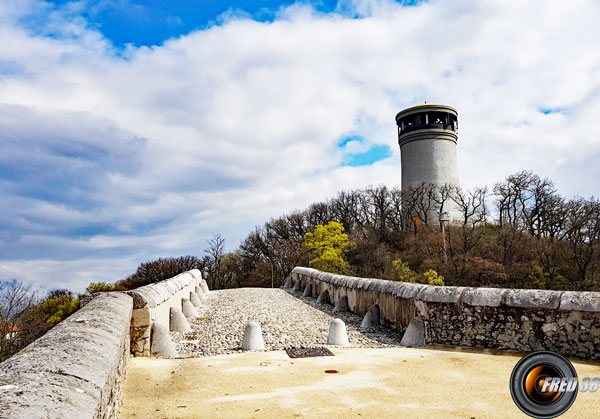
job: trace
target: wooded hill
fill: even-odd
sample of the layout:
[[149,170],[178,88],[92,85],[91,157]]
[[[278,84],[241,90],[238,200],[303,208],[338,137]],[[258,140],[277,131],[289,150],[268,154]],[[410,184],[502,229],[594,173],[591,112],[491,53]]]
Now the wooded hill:
[[[406,191],[380,186],[357,190],[339,192],[337,196],[324,202],[313,203],[306,209],[272,219],[250,233],[234,253],[222,253],[222,239],[218,236],[210,241],[205,262],[213,288],[223,288],[245,286],[271,286],[272,271],[274,286],[279,286],[294,266],[308,266],[313,255],[303,244],[307,233],[314,231],[315,227],[334,221],[341,223],[353,244],[343,254],[355,275],[393,280],[404,279],[397,268],[401,265],[418,274],[433,269],[444,277],[445,285],[584,290],[600,290],[600,202],[594,198],[586,199],[580,198],[568,199],[558,194],[552,182],[526,170],[509,176],[503,181],[495,184],[490,192],[486,186],[467,191],[446,186],[441,188],[428,184]],[[456,202],[462,213],[462,220],[446,226],[447,255],[445,259],[439,219],[431,219],[431,209],[450,199]]]

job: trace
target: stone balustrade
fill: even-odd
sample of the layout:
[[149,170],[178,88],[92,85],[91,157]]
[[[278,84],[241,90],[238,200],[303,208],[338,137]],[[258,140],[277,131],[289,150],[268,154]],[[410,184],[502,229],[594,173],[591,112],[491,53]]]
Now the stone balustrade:
[[363,316],[374,305],[378,305],[381,324],[403,331],[414,317],[423,320],[426,343],[530,351],[543,349],[550,350],[569,356],[600,360],[600,292],[587,292],[458,287],[446,287],[337,275],[303,267],[295,267],[289,276],[288,284],[296,289],[305,289],[309,284],[311,296],[316,297],[327,291],[329,301],[333,304],[346,297],[349,310]]
[[137,356],[150,356],[151,352],[152,326],[156,323],[164,325],[169,331],[171,307],[182,310],[182,299],[190,299],[190,293],[195,293],[197,287],[201,289],[205,288],[206,284],[199,270],[195,269],[183,273],[169,279],[137,288],[127,292],[133,299],[133,311],[131,325],[131,353]]
[[119,404],[126,363],[129,353],[129,332],[133,301],[130,296],[119,292],[101,293],[85,306],[60,323],[43,336],[0,365],[0,417],[13,419],[48,418],[116,418]]
[[199,270],[192,270],[163,281],[125,292],[114,292],[100,293],[80,309],[14,356],[0,364],[0,418],[22,419],[29,418],[117,418],[126,364],[130,354],[150,356],[152,329],[158,325],[169,334],[171,307],[181,310],[183,301],[192,298],[197,304],[196,293],[208,293],[208,288]]

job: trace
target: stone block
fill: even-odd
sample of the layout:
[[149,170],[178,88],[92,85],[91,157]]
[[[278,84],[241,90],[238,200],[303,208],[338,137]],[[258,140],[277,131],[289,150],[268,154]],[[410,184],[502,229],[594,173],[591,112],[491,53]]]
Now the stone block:
[[133,308],[137,309],[145,307],[153,307],[152,302],[153,304],[153,299],[151,299],[143,289],[138,288],[138,289],[127,291],[127,293],[133,300]]
[[403,282],[401,285],[401,291],[400,298],[412,299],[416,298],[422,290],[430,286],[423,284],[414,283],[410,283]]
[[298,292],[302,290],[302,285],[300,280],[296,280],[296,282],[294,284],[293,290],[294,292]]
[[329,304],[330,302],[329,294],[327,290],[325,289],[326,290],[322,290],[317,299],[317,303],[320,304]]
[[245,329],[241,346],[243,351],[260,350],[265,350],[264,341],[262,335],[261,327],[259,323],[255,321],[250,321],[247,325]]
[[558,308],[560,301],[562,292],[558,291],[535,290],[529,289],[518,289],[516,290],[509,290],[506,296],[506,304],[511,307],[534,308],[554,309]]
[[181,298],[182,310],[183,314],[188,318],[190,319],[194,319],[198,317],[198,313],[195,308],[192,304],[189,299],[185,298]]
[[151,347],[151,355],[164,358],[171,358],[176,357],[177,353],[174,345],[170,337],[169,331],[167,326],[159,323],[155,323],[152,328]]
[[133,310],[131,319],[133,327],[138,327],[149,326],[151,323],[151,311],[149,307],[143,307],[145,308],[137,309]]
[[204,293],[207,294],[209,293],[209,289],[207,283],[203,278],[200,283],[200,286]]
[[344,322],[340,319],[331,319],[328,335],[328,339],[327,344],[331,345],[344,346],[349,346],[349,342],[346,329]]
[[347,296],[343,296],[339,298],[334,307],[333,312],[347,312],[348,310],[348,300]]
[[401,346],[414,347],[425,346],[425,326],[423,320],[419,318],[413,318],[410,322],[406,330],[400,343]]
[[464,287],[444,286],[428,286],[422,289],[417,298],[420,300],[431,303],[433,302],[438,303],[457,303],[460,298],[462,293],[465,289]]
[[181,309],[177,307],[170,307],[169,326],[170,331],[182,332],[187,333],[192,331],[192,330],[186,318]]
[[596,292],[581,292],[567,291],[562,294],[559,309],[565,311],[575,311],[596,312],[600,312],[600,293]]
[[380,324],[380,312],[378,304],[373,304],[369,309],[365,315],[361,324],[361,328],[366,328],[378,325]]
[[465,304],[473,306],[484,306],[497,307],[501,305],[503,297],[507,290],[499,288],[468,288],[463,294],[461,301]]
[[193,306],[197,308],[201,308],[202,307],[202,303],[199,297],[195,292],[192,291],[188,294],[190,294],[190,300]]

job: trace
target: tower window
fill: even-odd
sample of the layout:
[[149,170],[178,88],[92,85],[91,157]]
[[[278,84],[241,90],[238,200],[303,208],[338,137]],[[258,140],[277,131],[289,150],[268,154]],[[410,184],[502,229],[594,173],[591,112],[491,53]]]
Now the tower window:
[[456,116],[452,115],[451,116],[452,129],[455,131],[458,131],[458,122]]
[[446,118],[447,114],[442,112],[431,112],[429,116],[429,124],[438,125],[444,126],[443,127],[444,129],[446,124],[447,126]]
[[415,126],[416,124],[415,115],[409,115],[403,119],[404,127],[407,128],[411,128]]

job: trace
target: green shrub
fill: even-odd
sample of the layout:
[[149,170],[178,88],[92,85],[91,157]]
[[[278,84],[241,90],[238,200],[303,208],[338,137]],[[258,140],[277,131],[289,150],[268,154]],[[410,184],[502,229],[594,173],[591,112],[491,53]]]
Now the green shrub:
[[411,270],[407,262],[404,262],[399,258],[392,261],[392,269],[395,279],[399,281],[408,282],[419,282],[417,273]]
[[445,285],[443,276],[439,275],[435,270],[431,269],[430,269],[423,274],[426,280],[426,283],[430,285],[440,286],[444,286]]
[[344,254],[355,245],[348,240],[348,235],[343,232],[345,227],[340,223],[331,221],[326,225],[317,225],[313,232],[309,232],[304,235],[303,247],[312,251],[314,258],[310,260],[309,266],[322,271],[345,275],[353,275],[353,270],[350,264],[344,258]]
[[115,289],[115,285],[110,283],[102,282],[95,283],[91,282],[87,287],[85,293],[90,294],[100,292],[105,292],[114,291]]

